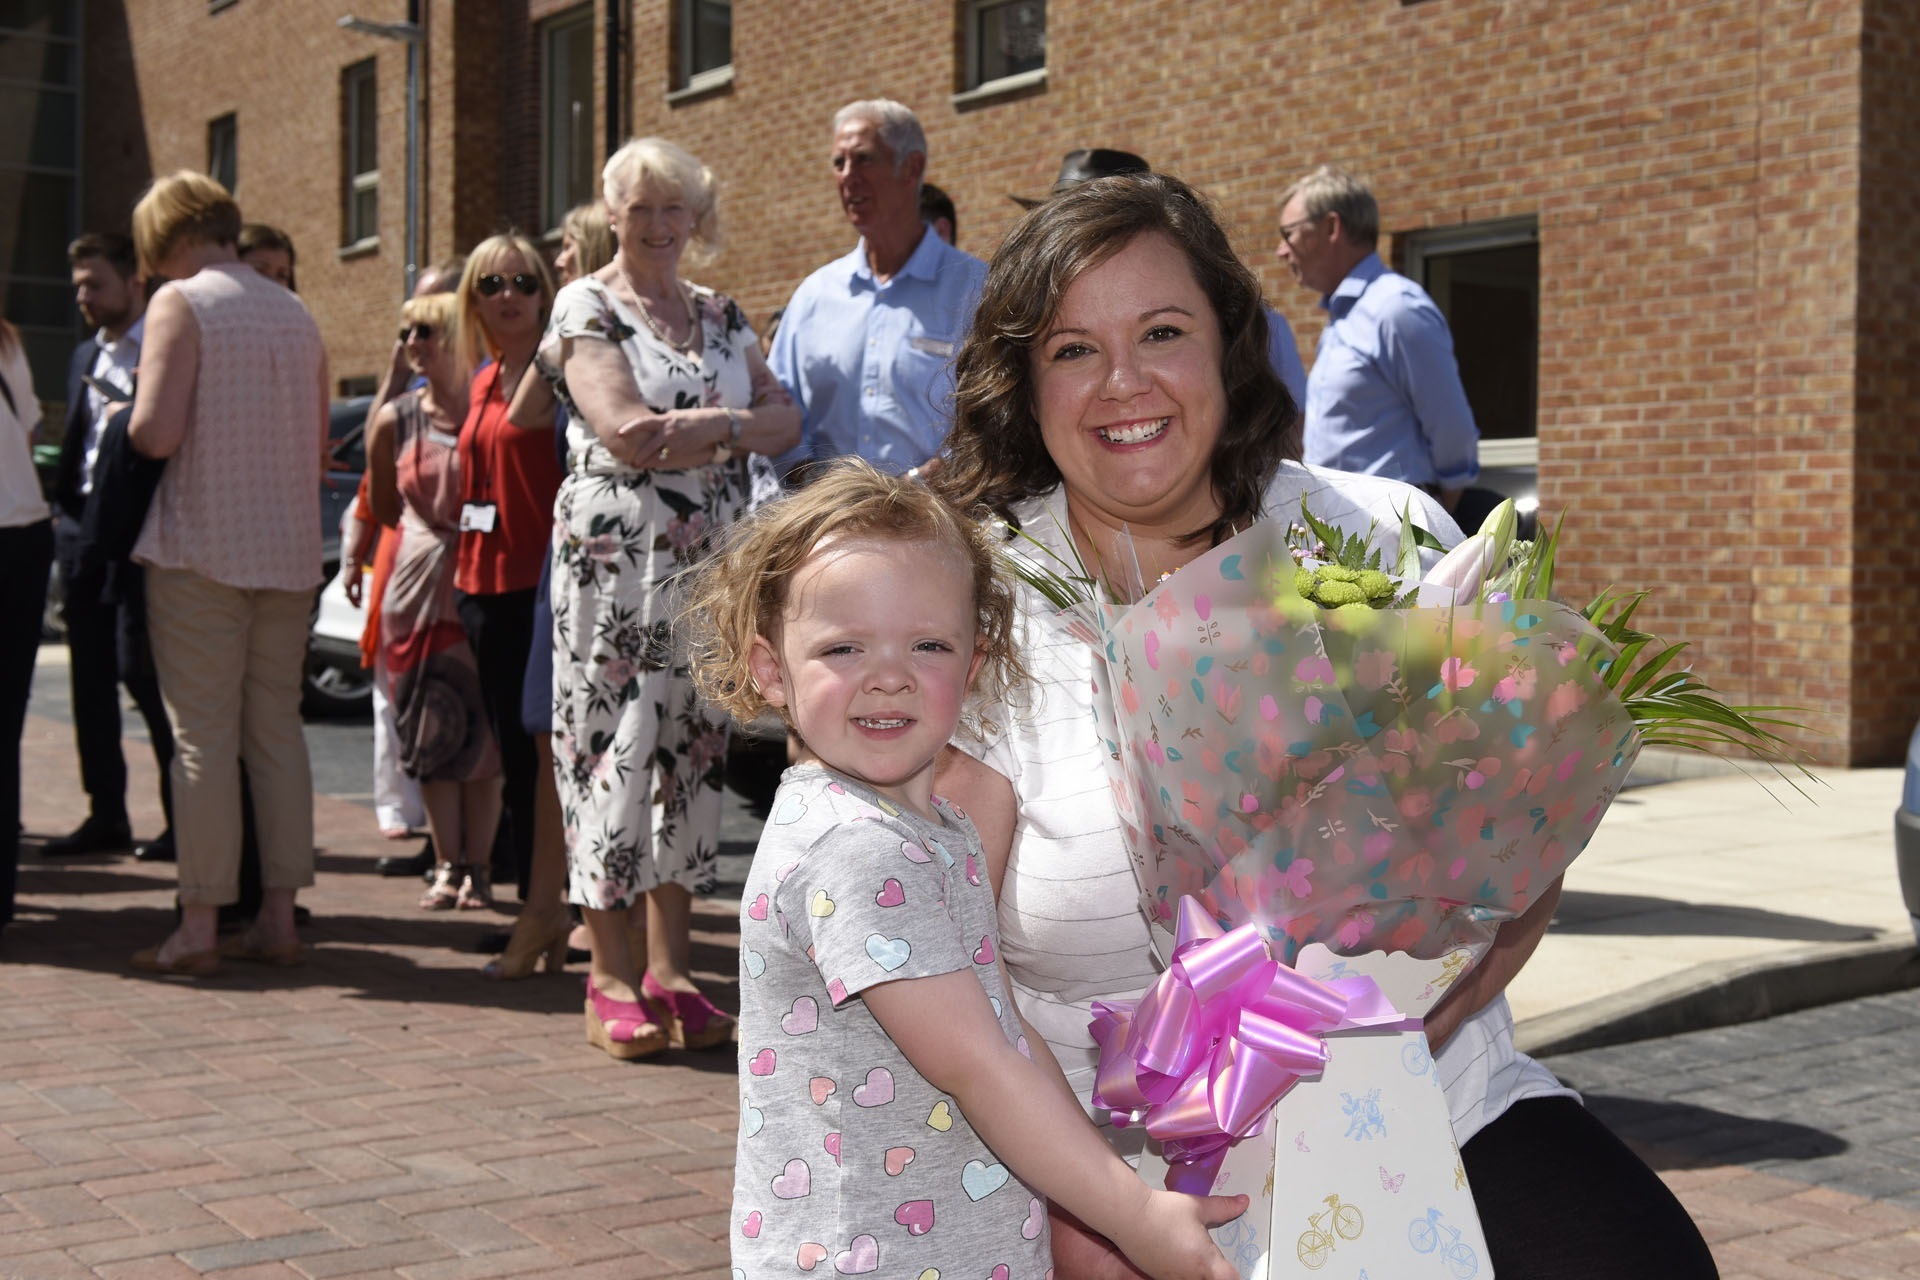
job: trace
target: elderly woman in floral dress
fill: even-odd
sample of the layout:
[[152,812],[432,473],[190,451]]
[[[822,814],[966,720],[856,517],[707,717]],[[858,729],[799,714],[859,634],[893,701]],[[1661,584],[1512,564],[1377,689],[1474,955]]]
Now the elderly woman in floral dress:
[[541,352],[542,362],[559,370],[558,394],[568,413],[568,472],[557,500],[552,575],[554,627],[554,767],[566,826],[571,896],[583,909],[593,942],[586,1014],[588,1039],[617,1058],[639,1058],[673,1045],[703,1048],[729,1039],[733,1022],[697,990],[689,972],[691,898],[713,886],[727,734],[699,703],[671,628],[676,602],[672,576],[705,556],[710,540],[746,504],[746,454],[780,454],[798,441],[800,416],[765,364],[757,340],[733,301],[678,278],[682,254],[706,258],[720,245],[714,179],[704,166],[670,141],[631,140],[608,161],[602,179],[619,250],[611,264],[561,290]]

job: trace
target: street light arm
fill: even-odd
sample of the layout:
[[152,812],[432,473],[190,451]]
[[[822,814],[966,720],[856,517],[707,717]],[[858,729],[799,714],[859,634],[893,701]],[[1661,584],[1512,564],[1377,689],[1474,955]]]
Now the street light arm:
[[389,23],[366,20],[350,15],[339,17],[337,24],[341,29],[385,39],[416,43],[424,37],[419,25],[409,22]]

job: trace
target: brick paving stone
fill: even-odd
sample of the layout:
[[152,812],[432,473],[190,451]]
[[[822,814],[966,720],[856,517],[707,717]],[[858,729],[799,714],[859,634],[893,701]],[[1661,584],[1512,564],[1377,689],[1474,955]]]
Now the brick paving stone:
[[9,1203],[38,1223],[45,1225],[59,1225],[82,1221],[114,1217],[113,1211],[104,1205],[95,1197],[78,1186],[49,1186],[6,1193]]
[[157,1257],[100,1264],[88,1273],[104,1280],[199,1280],[202,1274],[174,1257]]
[[544,1248],[530,1247],[512,1252],[459,1257],[400,1267],[397,1274],[408,1280],[487,1280],[492,1277],[514,1277],[536,1269],[551,1269],[565,1260]]
[[724,1239],[718,1241],[689,1227],[684,1221],[673,1221],[626,1229],[618,1233],[633,1244],[648,1253],[684,1267],[725,1269],[729,1258],[728,1245]]
[[155,1190],[100,1197],[99,1203],[142,1231],[161,1231],[215,1224],[217,1219],[208,1210],[174,1190]]
[[[1886,1277],[1920,1269],[1920,1107],[1920,992],[1901,992],[1812,1009],[1758,1023],[1555,1057],[1547,1064],[1584,1094],[1593,1111],[1648,1156],[1701,1226],[1726,1280],[1803,1276]],[[1793,1082],[1793,1088],[1765,1087],[1767,1079]]]
[[324,1229],[324,1224],[275,1195],[255,1195],[204,1203],[206,1210],[225,1221],[243,1235],[252,1238],[287,1235]]
[[276,1262],[304,1255],[334,1252],[346,1247],[348,1243],[333,1232],[323,1229],[296,1234],[235,1241],[181,1252],[180,1257],[190,1266],[209,1272],[268,1262]]
[[59,1251],[45,1251],[6,1259],[4,1264],[7,1280],[86,1280],[95,1275],[93,1271]]
[[382,1275],[390,1277],[408,1265],[456,1256],[452,1250],[438,1240],[415,1237],[369,1247],[359,1247],[334,1253],[315,1254],[289,1260],[290,1266],[310,1280],[333,1280],[337,1277]]
[[147,1229],[137,1234],[67,1247],[66,1252],[78,1262],[97,1267],[110,1263],[137,1260],[153,1261],[186,1250],[202,1248],[232,1241],[239,1237],[229,1228],[218,1223],[208,1226],[196,1226],[163,1231]]

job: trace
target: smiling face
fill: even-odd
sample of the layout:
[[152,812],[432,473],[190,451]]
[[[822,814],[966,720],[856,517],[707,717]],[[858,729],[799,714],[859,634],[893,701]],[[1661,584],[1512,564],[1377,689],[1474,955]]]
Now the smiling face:
[[857,536],[825,541],[791,578],[778,641],[756,638],[749,667],[766,702],[784,711],[802,742],[802,759],[812,759],[923,815],[929,815],[935,759],[956,730],[969,686],[979,665],[971,573],[959,551],[940,545]]
[[1209,475],[1225,421],[1226,397],[1222,376],[1223,342],[1215,312],[1179,247],[1163,233],[1142,234],[1099,265],[1085,271],[1067,288],[1059,310],[1029,356],[1035,411],[1045,446],[1062,477],[1070,508],[1085,522],[1161,535],[1188,535],[1220,516]]
[[620,254],[628,259],[639,271],[674,273],[692,235],[698,214],[684,194],[652,180],[644,180],[612,208],[612,223]]
[[846,121],[835,134],[831,159],[836,178],[836,190],[848,221],[865,237],[874,230],[919,225],[918,189],[926,157],[916,153],[896,170],[894,152],[882,139],[875,122],[857,117]]

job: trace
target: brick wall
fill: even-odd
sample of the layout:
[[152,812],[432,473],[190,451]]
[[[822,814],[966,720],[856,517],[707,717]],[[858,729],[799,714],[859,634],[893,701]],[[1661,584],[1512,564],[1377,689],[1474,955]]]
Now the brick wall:
[[[696,278],[730,291],[761,320],[808,271],[851,245],[827,170],[830,113],[852,97],[894,96],[919,110],[930,139],[929,174],[956,198],[963,247],[986,257],[1019,213],[1007,193],[1043,193],[1067,148],[1123,146],[1206,188],[1310,356],[1322,322],[1273,257],[1276,192],[1322,159],[1346,164],[1373,181],[1388,236],[1485,219],[1531,214],[1540,227],[1540,464],[1545,508],[1569,513],[1568,593],[1622,581],[1656,589],[1645,620],[1694,646],[1697,666],[1735,699],[1808,706],[1823,737],[1808,742],[1823,761],[1863,763],[1893,759],[1920,707],[1912,634],[1920,623],[1911,504],[1917,461],[1906,374],[1914,365],[1916,18],[1911,0],[1361,0],[1332,9],[1303,0],[1236,0],[1177,6],[1138,0],[1053,0],[1044,91],[956,108],[957,40],[950,4],[916,0],[834,6],[736,0],[731,86],[672,103],[671,5],[594,0],[597,33],[609,2],[623,4],[630,130],[674,137],[720,175],[728,250]],[[403,51],[337,32],[298,0],[244,0],[211,19],[197,3],[128,0],[145,134],[155,167],[202,162],[204,120],[239,108],[243,206],[292,230],[305,255],[301,275],[340,372],[371,371],[383,356],[398,277]],[[572,7],[564,0],[430,1],[428,260],[513,221],[529,229],[538,210],[538,20]],[[380,253],[337,263],[338,68],[371,52],[380,57],[384,191]],[[355,0],[366,18],[397,18],[402,0]],[[247,66],[246,77],[186,72],[204,66]]]
[[1920,500],[1920,220],[1920,43],[1920,9],[1905,0],[1871,0],[1864,17],[1858,266],[1859,304],[1854,335],[1858,376],[1855,395],[1853,550],[1854,564],[1850,747],[1855,758],[1893,760],[1903,748],[1920,712]]

